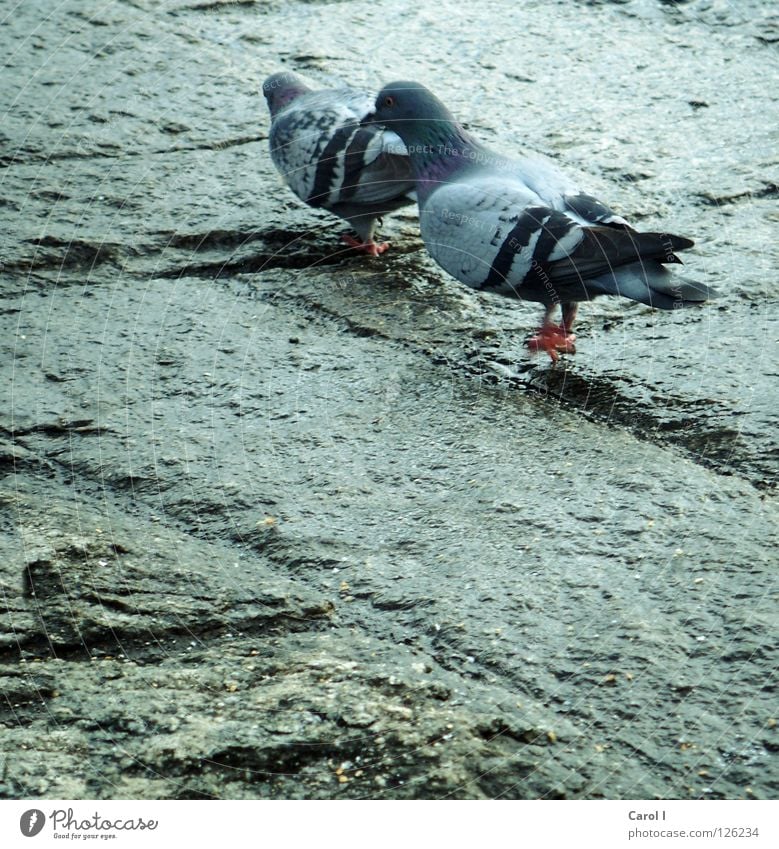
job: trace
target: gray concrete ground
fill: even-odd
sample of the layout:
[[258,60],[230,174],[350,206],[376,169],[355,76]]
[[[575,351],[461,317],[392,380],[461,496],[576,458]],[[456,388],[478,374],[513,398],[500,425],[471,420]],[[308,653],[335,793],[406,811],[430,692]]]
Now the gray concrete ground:
[[[124,798],[484,798],[765,798],[777,795],[776,682],[777,249],[779,24],[766,3],[686,2],[360,2],[24,2],[4,12],[0,191],[3,376],[1,431],[0,795]],[[383,222],[394,249],[379,260],[356,257],[339,245],[340,222],[301,205],[280,183],[269,160],[262,79],[282,68],[373,87],[397,78],[417,78],[437,91],[477,135],[502,152],[543,151],[634,221],[696,238],[687,272],[722,291],[717,302],[675,315],[607,298],[582,307],[577,353],[555,367],[522,348],[539,308],[472,293],[440,271],[423,252],[412,208]]]

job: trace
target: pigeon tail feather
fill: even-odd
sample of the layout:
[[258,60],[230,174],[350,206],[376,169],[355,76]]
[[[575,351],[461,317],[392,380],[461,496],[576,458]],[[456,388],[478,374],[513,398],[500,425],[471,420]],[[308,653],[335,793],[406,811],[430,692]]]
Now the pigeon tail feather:
[[673,274],[657,260],[635,262],[616,269],[612,272],[587,281],[587,288],[593,295],[598,294],[618,295],[659,309],[670,310],[695,306],[718,295],[713,289],[704,284],[682,278],[678,274]]

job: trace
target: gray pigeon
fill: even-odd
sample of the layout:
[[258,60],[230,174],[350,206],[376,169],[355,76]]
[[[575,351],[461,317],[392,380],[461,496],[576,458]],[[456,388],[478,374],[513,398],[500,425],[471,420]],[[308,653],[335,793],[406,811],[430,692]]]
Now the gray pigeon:
[[[541,303],[546,307],[542,326],[527,344],[533,350],[545,350],[555,362],[559,352],[573,353],[575,337],[571,332],[579,302],[602,294],[619,295],[665,310],[701,303],[714,294],[707,286],[673,276],[665,265],[681,262],[675,254],[694,245],[690,239],[666,233],[639,233],[607,206],[581,190],[550,163],[536,158],[510,159],[493,152],[472,137],[430,91],[416,82],[398,82],[385,86],[378,96],[373,120],[397,133],[406,145],[415,177],[422,237],[429,254],[448,273],[472,288]],[[562,322],[556,325],[551,318],[558,303],[562,312]]]
[[294,193],[311,206],[326,209],[349,222],[360,237],[343,236],[346,244],[374,256],[383,253],[390,245],[374,241],[375,226],[382,215],[414,202],[414,182],[409,158],[400,137],[378,125],[362,126],[361,121],[373,110],[375,93],[347,87],[314,91],[307,87],[295,74],[284,72],[271,75],[264,81],[263,90],[271,113],[270,150],[274,164]]

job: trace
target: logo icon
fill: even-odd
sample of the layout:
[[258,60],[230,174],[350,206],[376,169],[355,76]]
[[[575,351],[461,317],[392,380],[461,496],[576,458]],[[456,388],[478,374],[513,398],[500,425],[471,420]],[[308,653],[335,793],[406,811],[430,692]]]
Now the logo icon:
[[45,823],[45,816],[42,811],[35,809],[26,810],[21,816],[20,821],[20,829],[23,834],[28,837],[33,837],[39,834]]

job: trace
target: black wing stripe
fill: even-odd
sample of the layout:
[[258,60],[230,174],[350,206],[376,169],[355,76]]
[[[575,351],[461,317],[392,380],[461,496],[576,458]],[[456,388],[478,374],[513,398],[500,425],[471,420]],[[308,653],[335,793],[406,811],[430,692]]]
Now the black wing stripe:
[[349,123],[336,129],[322,152],[317,163],[313,189],[306,201],[313,207],[319,207],[326,206],[329,198],[333,181],[338,164],[339,156],[343,156],[343,152],[348,146],[351,138],[359,128],[356,123]]
[[486,277],[480,288],[500,287],[506,283],[515,255],[528,245],[534,233],[542,227],[544,221],[549,215],[549,210],[544,207],[533,207],[526,210],[521,214],[501,245]]
[[344,160],[344,173],[343,184],[339,194],[339,202],[349,201],[355,194],[359,186],[359,180],[366,165],[365,154],[368,146],[377,133],[376,129],[366,128],[360,128],[353,136],[346,150]]
[[549,263],[549,257],[555,249],[559,241],[563,239],[571,230],[579,228],[578,224],[563,214],[554,212],[545,223],[535,248],[530,268],[522,282],[522,286],[537,287],[545,287],[553,301],[559,299],[549,273],[554,262]]

